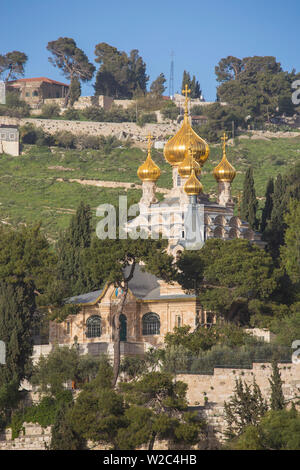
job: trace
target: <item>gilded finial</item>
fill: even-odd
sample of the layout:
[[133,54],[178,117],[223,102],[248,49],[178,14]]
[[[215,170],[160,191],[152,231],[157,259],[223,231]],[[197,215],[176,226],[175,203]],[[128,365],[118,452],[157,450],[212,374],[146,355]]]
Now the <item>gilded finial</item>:
[[137,174],[139,178],[143,181],[150,181],[154,182],[159,178],[161,173],[159,168],[153,161],[151,157],[151,149],[153,136],[149,133],[147,137],[148,139],[148,150],[147,157],[145,161],[138,169]]
[[184,91],[183,89],[181,93],[185,95],[185,115],[189,114],[188,113],[188,94],[191,93],[191,90],[189,89],[187,84],[186,83]]
[[152,144],[152,142],[153,137],[150,132],[147,137],[148,139],[148,154],[151,150]]
[[223,142],[223,155],[226,155],[226,142],[228,139],[228,138],[225,132],[224,131],[223,137],[222,135],[221,139]]
[[214,176],[217,181],[230,182],[232,182],[236,175],[236,171],[232,165],[228,162],[226,154],[226,142],[228,138],[225,132],[221,138],[223,142],[223,154],[221,162],[214,168],[213,173]]

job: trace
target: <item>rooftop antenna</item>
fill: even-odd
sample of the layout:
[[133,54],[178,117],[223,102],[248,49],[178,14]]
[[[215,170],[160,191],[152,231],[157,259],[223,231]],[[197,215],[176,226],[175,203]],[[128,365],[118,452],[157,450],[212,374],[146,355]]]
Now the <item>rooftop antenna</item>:
[[169,95],[171,99],[173,99],[174,93],[174,53],[172,50],[171,55],[171,63],[170,70],[169,87]]

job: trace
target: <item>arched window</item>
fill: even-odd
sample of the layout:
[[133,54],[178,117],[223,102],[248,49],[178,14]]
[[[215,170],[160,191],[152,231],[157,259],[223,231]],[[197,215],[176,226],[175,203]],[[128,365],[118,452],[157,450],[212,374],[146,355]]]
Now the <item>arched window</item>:
[[91,338],[100,337],[101,335],[101,317],[96,315],[89,317],[86,323],[87,328],[86,331],[86,337]]
[[145,335],[156,335],[160,334],[160,319],[159,317],[156,313],[150,312],[143,316],[142,323],[142,334]]
[[39,96],[39,94],[37,90],[34,90],[32,94],[33,97],[35,97]]

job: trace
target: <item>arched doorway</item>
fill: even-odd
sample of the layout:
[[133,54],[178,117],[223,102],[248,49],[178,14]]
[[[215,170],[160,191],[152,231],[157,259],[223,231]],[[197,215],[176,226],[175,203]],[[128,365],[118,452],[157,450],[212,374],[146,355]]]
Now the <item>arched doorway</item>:
[[119,318],[120,324],[120,341],[127,341],[127,319],[125,315],[123,314],[121,314]]

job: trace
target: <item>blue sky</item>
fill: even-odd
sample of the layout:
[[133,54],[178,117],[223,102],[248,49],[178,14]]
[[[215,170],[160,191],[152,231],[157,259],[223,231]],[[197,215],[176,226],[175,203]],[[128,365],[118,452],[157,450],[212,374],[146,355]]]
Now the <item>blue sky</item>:
[[[300,0],[252,0],[248,2],[244,0],[191,0],[187,2],[176,0],[153,0],[149,2],[134,0],[13,0],[2,0],[1,5],[0,54],[15,50],[24,51],[29,57],[25,77],[45,76],[64,81],[62,74],[48,62],[47,42],[62,36],[72,37],[93,62],[95,44],[105,42],[127,52],[136,47],[147,64],[147,71],[150,76],[150,82],[163,72],[169,81],[171,53],[174,50],[174,91],[180,91],[183,70],[186,69],[200,81],[204,96],[208,100],[214,100],[216,86],[214,68],[220,59],[229,55],[240,57],[259,55],[275,55],[285,70],[291,71],[293,67],[300,72],[299,36]],[[92,84],[83,86],[83,94],[88,95],[93,94]]]

